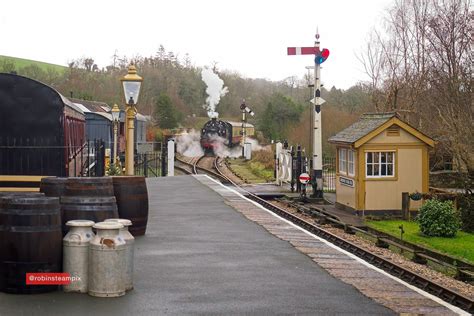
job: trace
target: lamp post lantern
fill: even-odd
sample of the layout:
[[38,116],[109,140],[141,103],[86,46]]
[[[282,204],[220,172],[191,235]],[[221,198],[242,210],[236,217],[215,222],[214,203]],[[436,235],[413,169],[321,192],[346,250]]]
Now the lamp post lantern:
[[113,123],[113,128],[114,136],[113,134],[114,139],[114,143],[113,148],[114,148],[113,155],[113,165],[116,166],[117,164],[117,142],[118,134],[117,136],[118,130],[118,125],[120,113],[120,110],[117,104],[114,104],[113,108],[112,108],[111,112]]
[[135,105],[138,103],[141,85],[143,79],[137,75],[136,67],[132,64],[128,67],[128,73],[121,80],[123,88],[126,106],[125,112],[126,116],[125,122],[126,126],[126,143],[125,166],[125,175],[134,175],[134,122],[137,111]]

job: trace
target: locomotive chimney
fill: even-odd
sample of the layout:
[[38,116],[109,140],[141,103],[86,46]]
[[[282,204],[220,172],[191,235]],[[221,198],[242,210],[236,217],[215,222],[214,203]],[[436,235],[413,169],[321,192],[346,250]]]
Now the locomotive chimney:
[[218,118],[214,117],[213,116],[212,121],[216,121],[217,119]]

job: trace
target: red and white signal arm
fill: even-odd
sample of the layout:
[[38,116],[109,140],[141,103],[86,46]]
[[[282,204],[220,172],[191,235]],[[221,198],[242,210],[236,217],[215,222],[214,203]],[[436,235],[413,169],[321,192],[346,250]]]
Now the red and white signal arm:
[[302,173],[301,175],[300,173],[299,179],[300,183],[305,184],[306,184],[310,181],[310,177],[308,173]]

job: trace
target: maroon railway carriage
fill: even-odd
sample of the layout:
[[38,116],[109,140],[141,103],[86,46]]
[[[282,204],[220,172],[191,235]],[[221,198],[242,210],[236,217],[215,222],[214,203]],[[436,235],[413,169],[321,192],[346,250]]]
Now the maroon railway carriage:
[[70,176],[79,175],[82,165],[82,152],[85,142],[85,117],[83,112],[74,104],[51,87],[35,80],[14,74],[0,73],[0,190],[11,187],[37,187],[40,179],[45,176]]

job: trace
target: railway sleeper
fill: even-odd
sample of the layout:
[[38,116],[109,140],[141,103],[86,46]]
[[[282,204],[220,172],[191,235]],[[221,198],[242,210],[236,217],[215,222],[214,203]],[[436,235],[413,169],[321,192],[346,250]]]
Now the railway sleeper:
[[351,228],[353,227],[347,224],[344,224],[344,232],[351,235],[355,235],[355,231]]
[[419,264],[426,265],[428,261],[426,258],[426,256],[422,256],[425,254],[424,253],[416,251],[413,253],[412,261]]
[[457,296],[452,293],[446,291],[441,288],[440,288],[438,292],[439,292],[438,296],[444,300],[450,303],[456,302],[455,301]]
[[406,279],[413,280],[413,276],[407,275],[406,271],[402,269],[398,269],[394,266],[393,272],[394,270],[396,273],[396,275],[398,275],[400,279]]
[[377,240],[375,244],[377,247],[384,248],[389,248],[389,244],[386,242],[384,238],[378,237],[377,236]]
[[374,256],[373,262],[378,266],[380,267],[383,266],[384,262],[383,260],[379,258]]
[[414,275],[413,284],[417,286],[422,289],[427,291],[430,292],[428,288],[427,288],[430,284],[431,283],[427,281],[418,277],[419,276]]
[[474,284],[474,272],[466,269],[461,268],[457,268],[459,269],[456,269],[456,274],[455,278],[461,281],[468,282],[466,283]]
[[314,216],[315,218],[314,222],[320,225],[324,225],[327,224],[327,220],[325,216],[317,215],[318,214],[313,214],[313,218]]

